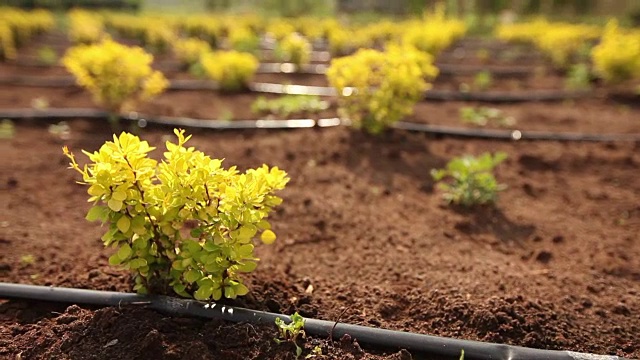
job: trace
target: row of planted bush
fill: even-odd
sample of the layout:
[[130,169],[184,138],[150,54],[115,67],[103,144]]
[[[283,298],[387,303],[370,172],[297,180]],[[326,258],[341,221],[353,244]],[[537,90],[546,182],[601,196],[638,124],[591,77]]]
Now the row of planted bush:
[[626,29],[619,27],[616,20],[610,20],[604,28],[598,26],[557,22],[550,22],[544,19],[537,19],[527,22],[501,25],[496,28],[496,36],[500,39],[511,42],[532,44],[548,56],[555,66],[564,70],[577,63],[592,63],[594,74],[608,82],[617,83],[625,80],[640,79],[640,29]]
[[55,27],[55,19],[51,12],[44,10],[40,10],[26,11],[14,8],[6,7],[0,7],[0,60],[11,59],[15,58],[17,54],[17,48],[25,44],[36,35],[49,31]]
[[[433,64],[433,56],[412,46],[400,44],[388,46],[385,51],[362,49],[350,56],[334,59],[327,73],[328,80],[340,95],[340,115],[352,121],[355,127],[361,127],[372,133],[378,133],[412,112],[414,105],[431,85],[427,82],[437,76],[438,70]],[[61,62],[76,78],[78,84],[91,92],[96,102],[114,114],[134,107],[136,102],[148,100],[164,91],[169,83],[162,73],[151,68],[153,56],[139,47],[127,47],[108,38],[97,44],[79,45],[68,50]],[[233,51],[204,51],[200,55],[196,64],[210,78],[217,82],[223,91],[237,91],[246,88],[251,77],[258,67],[258,60],[250,54]]]
[[172,43],[181,38],[195,38],[205,41],[213,48],[225,47],[240,51],[251,52],[258,51],[260,36],[265,35],[278,43],[295,40],[291,34],[298,34],[308,43],[320,40],[326,41],[333,55],[344,55],[364,47],[370,48],[383,46],[387,42],[401,42],[412,45],[422,50],[435,54],[444,49],[465,33],[466,27],[462,21],[445,17],[442,11],[426,14],[423,18],[395,22],[385,21],[365,26],[348,26],[334,19],[320,19],[308,18],[286,19],[281,18],[268,20],[257,16],[209,15],[174,16],[166,15],[136,15],[116,13],[98,13],[75,10],[68,15],[79,25],[70,27],[69,35],[72,40],[82,42],[95,42],[101,40],[106,29],[110,29],[122,36],[139,40],[143,45],[155,51],[164,51],[169,49]]

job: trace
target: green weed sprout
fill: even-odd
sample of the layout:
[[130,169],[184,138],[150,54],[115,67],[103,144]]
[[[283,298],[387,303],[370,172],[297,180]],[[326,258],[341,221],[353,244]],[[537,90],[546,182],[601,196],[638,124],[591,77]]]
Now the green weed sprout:
[[584,63],[579,63],[571,66],[567,74],[565,81],[565,87],[570,90],[589,90],[591,87],[591,75],[590,70],[588,65]]
[[484,70],[479,72],[474,76],[473,83],[474,87],[481,91],[484,91],[488,89],[492,86],[493,82],[493,78],[492,73],[486,70]]
[[515,119],[509,116],[505,116],[501,110],[496,108],[482,107],[461,107],[460,112],[461,122],[483,127],[491,123],[501,127],[515,125]]
[[[495,202],[499,191],[504,190],[506,186],[497,182],[492,172],[495,167],[507,158],[506,154],[501,151],[492,156],[489,152],[478,157],[470,156],[466,156],[455,158],[448,163],[445,169],[432,169],[431,175],[435,181],[438,181],[438,188],[444,191],[444,199],[449,203],[465,206],[470,206]],[[452,179],[450,182],[442,182],[446,178]]]
[[287,95],[274,99],[268,99],[264,96],[260,96],[252,103],[251,108],[252,112],[256,114],[270,114],[287,117],[292,114],[297,113],[316,113],[329,108],[329,102],[320,99],[320,97],[311,95]]
[[109,264],[130,270],[134,274],[135,282],[134,290],[140,293],[157,292],[166,293],[171,289],[178,295],[203,300],[233,298],[247,294],[249,290],[242,282],[240,274],[254,271],[259,259],[255,258],[253,239],[260,232],[262,243],[274,243],[276,236],[267,220],[268,214],[283,201],[272,193],[284,188],[289,179],[284,171],[267,165],[241,173],[234,167],[223,169],[221,160],[213,159],[192,147],[184,147],[190,136],[185,137],[184,130],[175,130],[177,144],[167,140],[163,160],[159,162],[147,156],[154,148],[136,136],[125,132],[106,143],[95,153],[83,152],[89,157],[90,163],[81,168],[67,147],[62,148],[71,161],[69,166],[80,173],[84,179],[80,183],[88,186],[89,201],[95,203],[86,216],[88,221],[99,221],[108,224],[108,229],[102,237],[103,245],[115,248],[116,252],[109,258]]
[[279,344],[287,342],[293,343],[296,348],[296,359],[300,357],[303,349],[297,343],[298,338],[305,338],[306,336],[304,329],[304,318],[296,312],[291,317],[291,321],[288,325],[280,318],[275,318],[275,323],[278,328],[279,334],[277,338],[274,338],[274,341]]

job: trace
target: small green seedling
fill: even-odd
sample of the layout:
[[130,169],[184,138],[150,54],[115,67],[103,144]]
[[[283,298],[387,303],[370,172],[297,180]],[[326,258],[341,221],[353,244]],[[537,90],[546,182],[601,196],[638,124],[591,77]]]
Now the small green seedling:
[[460,109],[460,114],[462,122],[478,126],[485,126],[491,123],[497,126],[503,127],[515,124],[515,119],[512,117],[504,115],[502,111],[496,108],[482,107],[464,107]]
[[295,113],[316,113],[329,108],[329,102],[322,100],[318,96],[302,95],[286,95],[275,99],[268,99],[263,96],[258,97],[252,104],[251,107],[252,112],[256,114],[269,114],[286,117]]
[[71,138],[71,129],[66,121],[62,121],[56,124],[51,124],[48,129],[49,134],[57,141],[65,141]]
[[565,81],[565,87],[570,90],[589,90],[591,87],[591,74],[588,65],[584,63],[580,63],[571,66],[567,74]]
[[15,133],[15,126],[13,122],[11,120],[7,119],[3,119],[0,123],[0,139],[11,139],[14,137]]
[[[495,167],[508,157],[504,152],[499,152],[494,155],[487,153],[477,157],[467,155],[462,157],[455,158],[448,163],[445,169],[433,169],[431,172],[433,179],[439,182],[437,187],[444,191],[443,197],[448,203],[452,203],[457,205],[470,206],[495,202],[499,191],[504,190],[506,186],[497,182],[492,172]],[[450,178],[451,182],[441,182],[446,178]]]
[[311,353],[306,356],[305,355],[305,359],[312,359],[323,355],[322,349],[320,346],[316,346],[312,349]]
[[461,353],[459,360],[464,360],[464,348],[463,350],[462,348]]
[[493,78],[492,73],[486,70],[484,70],[479,72],[474,76],[473,83],[474,88],[478,89],[479,91],[483,91],[488,89],[492,86],[493,82]]
[[305,338],[306,336],[304,329],[304,318],[296,312],[290,317],[291,321],[288,325],[280,318],[276,318],[275,323],[279,331],[279,336],[273,340],[279,344],[289,342],[294,344],[296,348],[296,358],[300,357],[303,349],[297,343],[298,338]]
[[49,66],[53,65],[57,63],[59,59],[58,55],[54,49],[50,46],[44,46],[40,48],[39,48],[37,52],[37,57],[39,62],[44,65],[49,65]]

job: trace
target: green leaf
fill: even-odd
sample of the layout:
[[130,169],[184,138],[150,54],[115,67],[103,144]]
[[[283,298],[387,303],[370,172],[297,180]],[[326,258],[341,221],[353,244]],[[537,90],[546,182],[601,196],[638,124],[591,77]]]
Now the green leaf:
[[252,257],[254,248],[253,244],[243,244],[236,249],[237,256],[238,256],[242,258],[247,258]]
[[118,258],[122,261],[126,260],[132,254],[132,250],[129,244],[124,244],[118,249],[117,254]]
[[262,220],[255,225],[261,230],[270,230],[271,228],[271,227],[270,223],[266,220],[262,219],[264,220]]
[[100,220],[100,221],[104,222],[107,220],[108,214],[109,209],[107,207],[103,206],[93,206],[88,212],[86,216],[86,220],[91,221],[91,222]]
[[147,260],[146,260],[142,258],[137,258],[135,259],[134,259],[129,262],[129,267],[134,270],[137,269],[141,268],[147,265]]
[[139,235],[143,235],[147,233],[147,229],[145,227],[145,217],[142,215],[137,215],[131,219],[131,228],[133,232]]
[[121,233],[126,233],[130,228],[131,222],[128,216],[124,215],[120,217],[121,218],[117,221],[116,225],[119,231],[123,232]]
[[226,286],[224,289],[224,294],[226,298],[235,299],[236,297],[236,293],[233,287],[229,286]]
[[249,289],[243,284],[241,283],[239,283],[233,287],[237,296],[242,296],[246,295],[249,291]]
[[121,202],[127,199],[127,195],[125,191],[117,191],[113,193],[111,198]]
[[108,259],[109,264],[114,266],[119,265],[123,262],[122,261],[118,255],[117,253],[109,257],[109,261]]
[[246,261],[241,264],[238,264],[237,266],[237,270],[241,272],[245,272],[247,273],[251,272],[255,270],[257,266],[257,263],[252,261]]
[[202,273],[199,271],[195,269],[191,269],[184,274],[184,278],[188,283],[192,283],[196,281],[202,277]]
[[207,300],[210,298],[214,291],[212,282],[199,287],[198,289],[194,294],[194,298],[198,300]]
[[185,265],[184,267],[183,264],[182,260],[176,260],[172,262],[172,268],[176,270],[181,271],[185,269]]
[[112,198],[112,199],[109,200],[107,204],[110,209],[115,212],[119,212],[122,208],[123,206],[123,202]]

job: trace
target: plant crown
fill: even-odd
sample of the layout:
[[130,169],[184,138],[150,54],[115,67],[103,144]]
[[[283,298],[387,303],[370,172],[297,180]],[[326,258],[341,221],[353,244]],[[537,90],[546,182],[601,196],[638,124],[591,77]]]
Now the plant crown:
[[107,39],[98,44],[75,46],[68,50],[62,60],[65,67],[75,76],[77,83],[91,92],[95,101],[103,106],[112,113],[118,113],[135,101],[146,101],[163,92],[168,85],[168,82],[161,72],[152,70],[150,65],[154,57],[139,47],[129,47]]
[[423,94],[430,86],[424,79],[436,77],[438,70],[433,65],[433,57],[428,54],[407,46],[390,46],[385,52],[369,49],[361,49],[353,55],[332,60],[331,65],[327,72],[327,76],[331,85],[337,89],[339,96],[339,111],[340,115],[349,119],[355,127],[362,128],[371,133],[375,134],[379,133],[413,111],[413,107]]
[[173,47],[173,51],[178,59],[182,64],[187,66],[191,66],[197,63],[202,55],[206,53],[211,52],[211,47],[209,43],[203,40],[195,38],[188,38],[186,39],[179,39],[174,42]]
[[[506,154],[502,152],[498,152],[494,156],[489,153],[485,153],[478,157],[471,156],[469,155],[455,158],[447,164],[445,169],[433,169],[431,172],[433,179],[439,182],[438,187],[444,191],[444,199],[449,203],[466,206],[471,206],[479,204],[494,203],[497,199],[497,193],[507,187],[498,183],[492,172],[495,167],[507,158]],[[449,182],[444,182],[445,177],[451,180]]]
[[617,83],[633,79],[640,79],[640,30],[632,31],[626,31],[620,29],[616,20],[610,20],[606,26],[601,40],[599,44],[592,49],[592,59],[595,72],[606,81],[612,83]]
[[64,152],[71,160],[70,167],[82,174],[83,184],[88,186],[89,201],[95,203],[86,216],[89,221],[100,221],[110,226],[102,238],[104,244],[117,250],[108,260],[111,265],[120,265],[134,274],[135,281],[134,289],[140,293],[166,291],[169,286],[179,295],[204,300],[237,297],[249,292],[240,277],[241,273],[253,271],[257,265],[252,239],[260,232],[262,242],[269,244],[276,240],[266,216],[283,200],[272,193],[284,188],[289,179],[284,171],[267,165],[241,173],[234,167],[223,169],[221,160],[213,159],[192,147],[184,147],[190,136],[185,137],[184,130],[174,130],[178,143],[167,141],[163,160],[159,162],[147,156],[154,148],[136,136],[125,132],[106,143],[95,153],[84,152],[92,163],[81,168],[72,154],[65,146]]
[[247,87],[250,80],[257,70],[259,63],[256,57],[250,54],[236,51],[216,51],[202,55],[200,62],[205,73],[208,77],[217,82],[223,91],[238,91]]
[[280,40],[277,46],[276,52],[280,60],[295,64],[297,68],[310,62],[312,46],[305,38],[296,33],[292,33]]

